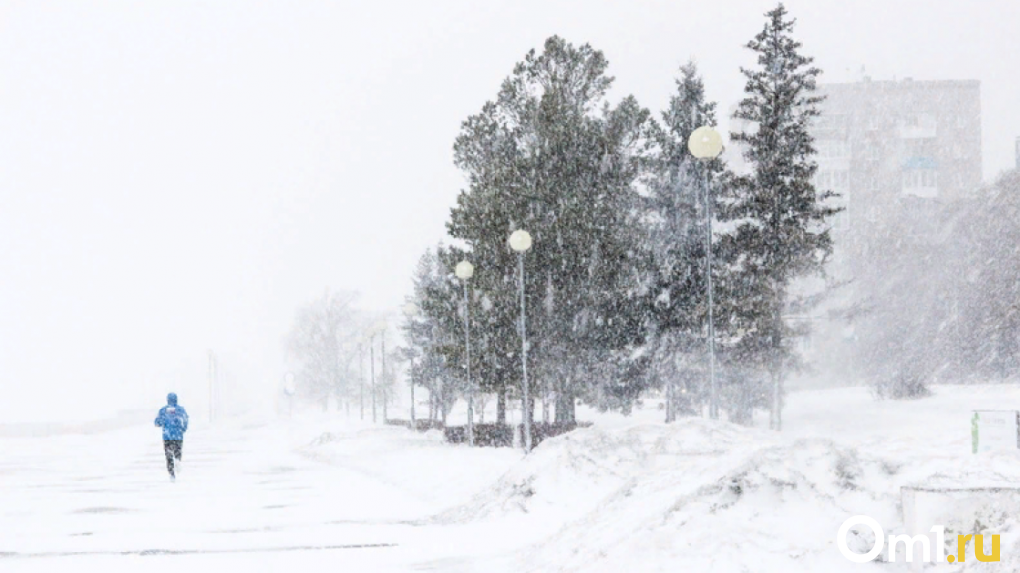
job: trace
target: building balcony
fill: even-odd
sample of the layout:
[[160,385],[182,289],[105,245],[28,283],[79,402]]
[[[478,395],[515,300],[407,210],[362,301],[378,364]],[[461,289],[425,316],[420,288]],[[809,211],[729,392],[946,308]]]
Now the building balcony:
[[937,135],[937,128],[933,125],[931,126],[900,126],[897,131],[899,138],[904,139],[934,139]]
[[907,187],[905,186],[902,190],[902,194],[927,199],[935,199],[939,195],[937,186],[927,186]]
[[936,159],[923,157],[910,157],[903,163],[902,180],[902,194],[929,199],[938,197],[939,180]]
[[936,138],[937,134],[937,123],[934,117],[928,114],[921,114],[908,117],[905,121],[898,122],[897,129],[897,135],[902,139],[927,139]]

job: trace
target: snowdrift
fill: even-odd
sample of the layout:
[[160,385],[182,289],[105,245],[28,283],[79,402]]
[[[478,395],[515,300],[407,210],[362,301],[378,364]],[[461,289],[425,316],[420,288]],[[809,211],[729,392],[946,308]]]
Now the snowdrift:
[[[869,515],[883,525],[886,535],[907,533],[901,512],[901,487],[923,485],[950,488],[976,484],[1020,484],[1020,452],[998,452],[973,457],[965,447],[965,434],[944,440],[939,434],[897,435],[894,428],[878,426],[884,439],[868,440],[779,435],[705,419],[686,419],[670,425],[648,424],[615,429],[587,428],[547,441],[467,503],[438,514],[429,521],[439,524],[486,524],[508,519],[550,528],[551,536],[512,559],[507,569],[531,571],[634,571],[793,572],[885,570],[909,571],[901,554],[896,563],[861,565],[845,560],[836,547],[836,534],[844,520],[855,515]],[[1007,570],[984,567],[996,565],[1020,571],[1020,521],[1011,510],[992,499],[979,496],[948,512],[946,525],[968,533],[1001,534],[1003,563],[986,565],[969,559],[961,571]],[[862,553],[871,548],[875,537],[866,529],[853,535],[849,546]]]
[[[725,454],[693,457],[678,455],[652,468],[645,468],[586,515],[571,522],[527,556],[527,570],[542,571],[555,562],[557,571],[674,571],[680,568],[693,571],[839,571],[859,566],[844,559],[835,548],[835,534],[846,517],[859,514],[870,515],[885,524],[899,526],[896,505],[898,497],[890,466],[874,459],[862,459],[856,452],[819,438],[784,444],[764,444],[757,441],[736,443]],[[862,551],[873,541],[864,537],[851,544]]]
[[438,523],[453,523],[518,514],[534,514],[544,519],[559,520],[575,518],[595,508],[606,498],[645,471],[678,458],[716,458],[740,443],[750,440],[750,431],[736,426],[699,419],[693,419],[673,426],[655,425],[642,425],[621,429],[608,430],[598,427],[583,428],[544,442],[502,476],[495,485],[483,491],[466,504],[446,511],[431,520]]

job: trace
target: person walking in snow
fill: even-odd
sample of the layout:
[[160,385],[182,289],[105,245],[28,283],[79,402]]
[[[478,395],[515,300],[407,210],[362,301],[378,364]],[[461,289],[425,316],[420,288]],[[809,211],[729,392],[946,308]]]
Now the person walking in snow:
[[167,469],[172,480],[175,480],[182,458],[182,449],[184,434],[188,428],[189,417],[185,409],[178,404],[178,396],[174,393],[169,393],[167,397],[167,405],[160,409],[154,425],[163,429],[164,450],[167,464]]

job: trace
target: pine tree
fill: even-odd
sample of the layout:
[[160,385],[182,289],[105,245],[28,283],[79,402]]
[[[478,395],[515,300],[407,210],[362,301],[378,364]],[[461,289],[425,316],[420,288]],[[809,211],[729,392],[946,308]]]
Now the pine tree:
[[964,382],[1008,379],[1018,373],[1020,349],[1020,274],[1017,269],[1020,235],[1020,171],[1006,174],[971,198],[940,204],[913,197],[901,198],[903,212],[927,212],[926,218],[937,221],[938,234],[916,233],[914,219],[894,215],[878,218],[862,241],[868,261],[855,278],[866,296],[863,306],[867,312],[857,320],[856,330],[860,335],[856,358],[859,369],[880,398],[913,399],[931,395],[930,386],[941,381]]
[[[448,225],[450,235],[468,242],[477,270],[487,270],[487,278],[478,282],[493,298],[494,307],[514,311],[496,320],[499,325],[517,324],[517,256],[506,245],[511,231],[523,227],[534,237],[534,247],[525,256],[529,352],[529,368],[546,382],[531,380],[530,396],[552,391],[557,395],[556,421],[573,422],[576,397],[603,404],[632,401],[637,389],[618,376],[621,365],[618,353],[636,340],[636,296],[632,296],[629,260],[636,251],[634,231],[637,213],[635,182],[641,166],[638,155],[648,113],[629,97],[613,108],[604,99],[613,79],[605,75],[608,64],[602,53],[586,45],[577,47],[553,36],[539,55],[532,50],[504,82],[496,99],[466,121],[455,145],[455,162],[469,177],[469,191],[461,193]],[[519,357],[515,357],[512,372],[520,372]]]
[[[955,224],[956,231],[950,238],[960,256],[954,270],[955,284],[948,281],[943,282],[953,290],[942,288],[944,298],[960,300],[952,329],[960,331],[956,338],[962,341],[958,350],[965,362],[957,379],[975,375],[981,379],[1015,379],[1020,373],[1020,168],[1004,172],[976,201],[977,205],[963,212],[966,216]],[[962,211],[958,205],[952,205],[954,212]]]
[[[656,150],[650,161],[648,242],[652,264],[648,303],[654,335],[649,341],[651,358],[650,373],[667,390],[667,422],[679,415],[692,415],[698,413],[706,388],[696,381],[707,376],[705,334],[707,326],[706,242],[707,238],[704,167],[688,151],[688,141],[693,131],[704,125],[716,126],[715,103],[706,101],[704,85],[694,63],[690,62],[683,67],[668,109],[662,113],[661,123],[653,122],[651,131]],[[712,161],[707,166],[713,176],[722,171],[722,161]]]
[[418,309],[417,315],[406,319],[403,328],[411,353],[417,360],[412,369],[411,378],[427,388],[433,405],[431,414],[445,423],[445,415],[462,391],[462,380],[457,374],[456,361],[459,357],[455,326],[457,315],[457,296],[452,279],[443,262],[444,247],[440,245],[433,251],[428,251],[420,258],[414,277],[414,293],[411,300]]
[[811,66],[813,59],[801,54],[801,44],[791,36],[796,20],[788,19],[783,4],[766,14],[767,24],[746,46],[757,54],[757,68],[741,70],[746,79],[745,96],[733,117],[750,123],[750,130],[731,134],[731,140],[744,146],[743,155],[752,168],[750,175],[733,175],[725,188],[726,198],[720,209],[720,220],[733,222],[736,229],[724,237],[721,248],[734,266],[735,278],[733,315],[755,332],[741,342],[742,360],[750,368],[767,371],[772,389],[770,427],[780,430],[784,374],[793,356],[787,340],[792,330],[783,317],[790,299],[790,284],[797,278],[824,271],[824,260],[832,251],[832,241],[824,220],[839,211],[824,204],[835,194],[817,191],[811,182],[817,169],[809,123],[819,115],[818,104],[823,100],[814,94],[820,70]]

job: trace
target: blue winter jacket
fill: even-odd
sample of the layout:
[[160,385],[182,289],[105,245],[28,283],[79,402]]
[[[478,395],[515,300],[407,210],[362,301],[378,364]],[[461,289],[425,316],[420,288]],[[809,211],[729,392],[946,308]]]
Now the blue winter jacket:
[[177,404],[177,395],[171,392],[167,398],[167,405],[160,409],[157,417],[155,420],[155,425],[163,428],[163,440],[183,440],[184,434],[188,428],[189,417],[185,409]]

